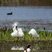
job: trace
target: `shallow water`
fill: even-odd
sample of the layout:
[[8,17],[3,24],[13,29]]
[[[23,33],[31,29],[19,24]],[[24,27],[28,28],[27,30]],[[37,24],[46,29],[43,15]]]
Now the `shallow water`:
[[[52,7],[50,7],[46,6],[48,7],[44,6],[45,7],[39,6],[40,7],[36,6],[38,7],[0,7],[0,19],[5,20],[15,20],[13,19],[22,20],[28,20],[32,19],[30,20],[35,19],[33,20],[38,19],[48,19],[52,20]],[[9,13],[12,12],[12,15],[7,15],[7,13]],[[4,17],[5,17],[5,18],[4,19]]]

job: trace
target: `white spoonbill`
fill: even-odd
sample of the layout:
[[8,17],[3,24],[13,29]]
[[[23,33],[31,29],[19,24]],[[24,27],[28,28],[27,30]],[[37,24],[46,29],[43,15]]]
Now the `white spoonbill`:
[[[11,34],[12,37],[23,37],[24,34],[22,28],[18,28],[17,26],[19,25],[16,23],[14,23],[13,28],[13,32]],[[15,46],[10,49],[12,50],[24,50],[24,48],[22,47],[17,47]]]
[[18,28],[17,25],[17,23],[14,23],[13,33],[12,31],[11,36],[16,37],[23,37],[24,34],[22,28]]
[[16,30],[12,32],[11,35],[11,36],[16,37],[23,37],[24,35],[23,30],[22,32],[22,28],[17,28],[19,29],[14,29]]
[[34,37],[39,37],[39,36],[35,29],[31,29],[28,33],[30,36],[30,33],[33,37],[36,36]]

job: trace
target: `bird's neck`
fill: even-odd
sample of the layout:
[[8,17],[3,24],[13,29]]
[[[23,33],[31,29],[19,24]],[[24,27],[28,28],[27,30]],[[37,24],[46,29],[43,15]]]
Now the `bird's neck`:
[[17,30],[15,26],[13,29],[13,31],[16,31]]

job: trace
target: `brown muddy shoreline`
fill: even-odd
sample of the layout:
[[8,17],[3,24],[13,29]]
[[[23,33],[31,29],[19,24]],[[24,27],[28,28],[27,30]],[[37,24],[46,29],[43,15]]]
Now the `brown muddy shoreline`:
[[[2,42],[0,41],[0,52],[14,52],[14,51],[11,51],[11,48],[12,46],[16,46],[17,45],[17,46],[26,46],[26,45],[31,44],[31,47],[32,49],[35,49],[35,52],[52,52],[52,40],[47,40],[47,41],[41,40],[41,41],[40,40],[34,41],[28,43],[28,42],[22,41],[22,42],[15,42],[13,41],[12,43],[11,41],[3,41]],[[18,51],[15,51],[15,52],[18,52]],[[38,49],[37,48],[38,48]],[[36,50],[37,49],[37,50]]]

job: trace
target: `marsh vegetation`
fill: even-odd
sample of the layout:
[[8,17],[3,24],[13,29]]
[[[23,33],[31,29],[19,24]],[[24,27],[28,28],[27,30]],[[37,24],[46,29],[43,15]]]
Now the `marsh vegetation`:
[[[38,39],[37,37],[33,37],[26,32],[24,32],[25,35],[21,38],[16,37],[12,37],[11,34],[12,30],[11,29],[7,30],[0,30],[0,48],[1,46],[0,51],[3,52],[15,52],[10,50],[12,46],[18,45],[19,46],[26,46],[27,44],[31,44],[32,45],[31,47],[32,49],[33,47],[32,52],[46,52],[50,51],[48,52],[52,51],[52,32],[42,31],[37,31],[39,35]],[[18,51],[14,51],[17,52],[18,52]],[[21,51],[19,51],[19,52],[20,52]],[[22,50],[22,52],[23,52],[23,51]]]

